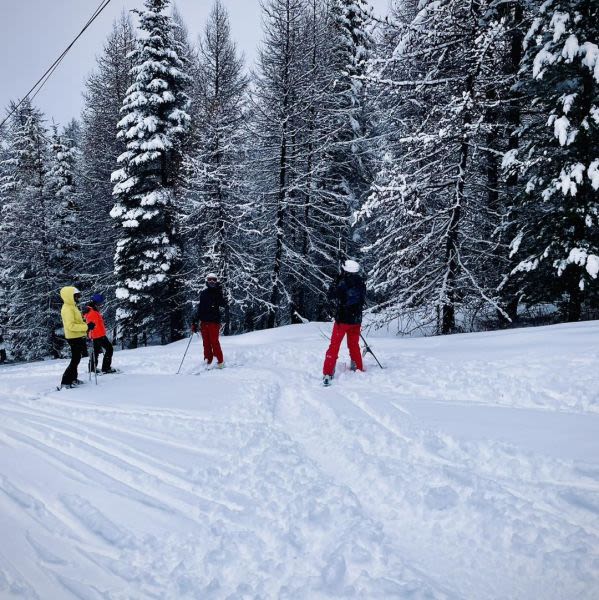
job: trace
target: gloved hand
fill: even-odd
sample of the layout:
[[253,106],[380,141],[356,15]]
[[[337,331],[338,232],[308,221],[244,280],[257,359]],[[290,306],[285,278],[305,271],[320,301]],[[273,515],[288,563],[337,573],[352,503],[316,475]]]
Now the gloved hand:
[[87,324],[88,330],[88,332],[93,330],[95,327],[95,323],[93,322],[91,322]]
[[191,328],[192,333],[197,333],[198,329],[198,328],[196,323],[192,323]]

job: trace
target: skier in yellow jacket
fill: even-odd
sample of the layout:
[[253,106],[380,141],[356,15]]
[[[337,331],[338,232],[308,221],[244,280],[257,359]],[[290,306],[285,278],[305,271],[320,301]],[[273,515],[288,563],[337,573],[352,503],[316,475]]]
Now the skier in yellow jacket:
[[61,387],[72,388],[84,382],[77,378],[77,368],[82,357],[87,356],[86,336],[88,331],[94,328],[94,323],[86,324],[76,303],[80,300],[81,294],[77,288],[68,286],[61,289],[60,293],[63,303],[61,314],[64,330],[65,337],[71,349],[71,360],[63,375],[61,383]]

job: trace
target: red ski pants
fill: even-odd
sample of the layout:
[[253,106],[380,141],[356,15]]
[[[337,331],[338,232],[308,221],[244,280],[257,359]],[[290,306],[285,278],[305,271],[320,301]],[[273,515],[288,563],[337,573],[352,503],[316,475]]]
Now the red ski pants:
[[220,323],[207,322],[201,321],[200,328],[203,342],[204,354],[204,359],[210,364],[215,356],[219,364],[224,362],[223,355],[219,340],[220,327]]
[[326,354],[323,369],[323,375],[333,375],[341,343],[345,335],[347,335],[347,343],[351,359],[356,365],[356,369],[363,370],[363,362],[359,344],[361,324],[346,324],[335,322],[332,333],[329,347]]

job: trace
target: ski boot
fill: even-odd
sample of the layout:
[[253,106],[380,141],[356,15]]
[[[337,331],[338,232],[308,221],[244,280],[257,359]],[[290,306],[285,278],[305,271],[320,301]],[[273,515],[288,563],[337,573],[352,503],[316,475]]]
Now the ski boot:
[[62,384],[56,387],[57,391],[60,391],[66,389],[73,389],[78,386],[73,384]]

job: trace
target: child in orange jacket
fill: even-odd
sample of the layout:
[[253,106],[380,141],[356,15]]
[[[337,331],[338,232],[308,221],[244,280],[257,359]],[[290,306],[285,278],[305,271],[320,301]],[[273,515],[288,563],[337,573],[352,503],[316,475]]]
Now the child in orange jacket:
[[104,353],[101,370],[103,374],[117,373],[116,369],[112,368],[113,347],[106,335],[106,329],[103,318],[99,310],[104,303],[104,296],[101,294],[94,294],[84,311],[84,318],[88,324],[92,323],[96,326],[88,333],[93,342],[94,356],[90,361],[90,370],[93,371],[97,366],[97,358],[99,354]]

